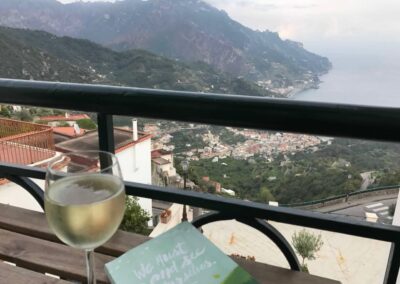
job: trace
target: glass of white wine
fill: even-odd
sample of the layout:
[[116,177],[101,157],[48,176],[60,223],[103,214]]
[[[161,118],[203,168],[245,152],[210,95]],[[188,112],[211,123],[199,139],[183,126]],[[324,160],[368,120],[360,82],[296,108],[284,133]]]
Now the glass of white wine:
[[120,168],[117,158],[111,153],[99,151],[81,151],[62,154],[50,162],[46,174],[45,197],[45,214],[50,227],[61,241],[72,247],[85,250],[86,256],[87,280],[89,284],[96,283],[94,265],[94,249],[102,245],[114,235],[122,220],[125,209],[125,191]]

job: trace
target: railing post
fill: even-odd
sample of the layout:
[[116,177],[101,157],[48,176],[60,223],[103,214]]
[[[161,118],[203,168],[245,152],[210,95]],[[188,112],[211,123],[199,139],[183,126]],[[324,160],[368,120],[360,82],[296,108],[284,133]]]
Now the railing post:
[[[99,150],[108,152],[113,153],[115,153],[114,132],[113,131],[113,120],[112,115],[105,114],[101,113],[98,113],[97,116],[98,128],[99,146]],[[100,164],[102,169],[103,169],[110,165],[112,161],[108,161],[103,159],[103,155],[100,155]]]
[[389,255],[388,264],[386,269],[384,281],[383,283],[386,284],[392,284],[396,283],[399,271],[400,263],[400,239],[398,242],[392,243],[392,244]]
[[98,113],[97,118],[98,125],[99,147],[100,150],[109,152],[114,153],[115,151],[114,137],[113,128],[113,122],[112,115],[102,114],[104,113]]

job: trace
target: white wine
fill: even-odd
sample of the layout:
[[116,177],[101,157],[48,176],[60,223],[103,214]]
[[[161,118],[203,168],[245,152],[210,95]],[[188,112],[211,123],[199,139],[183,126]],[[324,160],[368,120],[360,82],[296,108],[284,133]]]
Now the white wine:
[[46,215],[49,225],[58,237],[65,243],[73,247],[89,250],[97,247],[105,243],[115,232],[118,228],[124,215],[125,207],[125,194],[123,182],[116,176],[105,174],[87,174],[89,175],[71,176],[62,178],[52,183],[45,193],[45,205]]

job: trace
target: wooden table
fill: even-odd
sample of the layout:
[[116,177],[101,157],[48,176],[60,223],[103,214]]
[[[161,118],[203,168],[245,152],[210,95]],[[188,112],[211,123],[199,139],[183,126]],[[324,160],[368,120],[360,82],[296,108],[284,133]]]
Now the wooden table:
[[[48,227],[44,214],[39,212],[27,210],[11,206],[0,204],[0,259],[18,265],[12,266],[0,261],[0,283],[28,284],[45,283],[68,283],[72,281],[85,282],[84,252],[71,248],[61,243]],[[311,284],[334,284],[339,282],[307,274],[273,266],[250,261],[234,259],[261,283],[278,284],[306,283]],[[148,237],[130,233],[118,231],[113,238],[98,250],[95,263],[98,283],[109,283],[104,271],[104,264],[132,248],[148,240]],[[48,273],[60,276],[63,280],[55,279],[43,274]]]

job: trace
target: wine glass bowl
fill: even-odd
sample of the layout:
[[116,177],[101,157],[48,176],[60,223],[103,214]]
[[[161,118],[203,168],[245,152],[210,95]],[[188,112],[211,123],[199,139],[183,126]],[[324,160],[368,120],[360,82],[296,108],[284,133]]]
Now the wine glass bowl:
[[[88,272],[94,278],[91,258],[93,249],[102,245],[116,232],[122,220],[125,209],[125,192],[120,169],[117,159],[113,154],[100,151],[82,151],[63,154],[51,161],[47,169],[45,191],[45,211],[47,220],[50,227],[63,242],[72,247],[83,249],[87,252]],[[92,280],[89,274],[88,283],[96,283]]]

